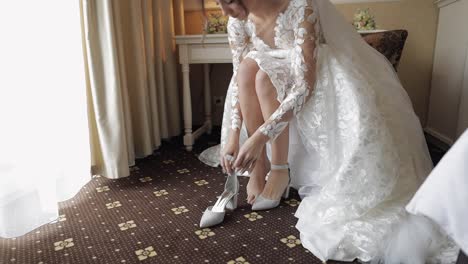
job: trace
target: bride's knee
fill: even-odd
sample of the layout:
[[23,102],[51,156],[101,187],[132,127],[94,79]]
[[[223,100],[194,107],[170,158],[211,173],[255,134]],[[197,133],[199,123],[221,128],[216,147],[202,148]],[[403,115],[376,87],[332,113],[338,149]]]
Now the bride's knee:
[[272,87],[270,78],[268,74],[261,70],[259,70],[256,74],[255,80],[255,84],[256,90],[258,96],[266,96],[276,92]]
[[239,66],[237,73],[237,82],[239,86],[239,89],[243,89],[249,87],[251,87],[255,82],[255,78],[259,68],[257,64],[254,60],[248,58],[243,60],[242,61]]

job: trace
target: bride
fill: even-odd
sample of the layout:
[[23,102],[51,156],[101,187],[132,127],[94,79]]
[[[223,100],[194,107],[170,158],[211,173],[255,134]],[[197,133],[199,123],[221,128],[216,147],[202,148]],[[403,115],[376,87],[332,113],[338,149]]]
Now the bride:
[[[254,210],[272,209],[278,205],[282,195],[287,196],[289,186],[298,189],[302,201],[295,215],[298,219],[297,228],[300,232],[302,245],[323,261],[330,259],[348,261],[382,261],[389,263],[453,262],[457,252],[427,218],[408,215],[404,208],[432,168],[431,162],[420,124],[409,99],[390,63],[381,55],[365,43],[328,0],[217,0],[226,15],[230,16],[228,27],[229,42],[232,50],[234,72],[226,97],[220,146],[206,150],[200,156],[201,160],[211,165],[221,165],[225,172],[249,173],[250,177],[247,187],[248,201]],[[404,227],[411,232],[405,238]]]

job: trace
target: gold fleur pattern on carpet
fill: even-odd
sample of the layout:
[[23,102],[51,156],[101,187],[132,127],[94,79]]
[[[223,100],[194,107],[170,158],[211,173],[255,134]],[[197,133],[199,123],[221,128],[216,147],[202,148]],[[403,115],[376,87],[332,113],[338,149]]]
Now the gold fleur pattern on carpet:
[[187,169],[185,168],[183,169],[178,170],[176,171],[180,174],[185,174],[191,172]]
[[213,236],[216,234],[209,228],[205,228],[200,230],[195,231],[195,233],[199,238],[200,239],[207,239],[205,238]]
[[65,249],[65,248],[69,248],[74,246],[73,239],[74,238],[69,238],[62,241],[59,241],[54,243],[55,251],[59,251]]
[[170,209],[174,212],[174,214],[178,215],[179,214],[185,213],[189,211],[185,206],[181,206],[179,207]]
[[106,205],[107,209],[111,209],[119,207],[120,207],[123,205],[119,202],[121,201],[114,201],[116,202],[107,203]]
[[231,260],[226,263],[228,264],[250,264],[249,261],[248,263],[244,257],[239,257],[234,260]]
[[145,260],[148,258],[150,258],[156,256],[157,254],[153,247],[151,246],[144,249],[142,249],[135,251],[135,253],[140,261]]
[[205,180],[198,180],[200,181],[195,181],[194,183],[199,186],[207,185],[209,183]]
[[104,186],[102,187],[97,187],[96,190],[98,193],[110,191],[110,188],[108,186]]
[[285,203],[293,207],[297,207],[300,203],[301,202],[295,199],[291,199],[286,201],[285,202]]
[[[166,142],[149,157],[136,161],[136,165],[130,168],[131,174],[128,178],[110,179],[95,174],[76,196],[59,204],[59,217],[50,223],[40,227],[21,237],[6,239],[0,238],[0,264],[45,264],[54,263],[87,264],[154,263],[171,264],[186,263],[203,264],[234,263],[238,264],[305,263],[318,264],[322,263],[303,247],[298,239],[299,233],[295,227],[297,220],[294,215],[300,200],[296,191],[292,190],[290,199],[282,200],[278,208],[254,213],[246,202],[246,193],[247,177],[240,177],[239,205],[235,211],[228,211],[222,224],[208,228],[200,228],[199,224],[203,211],[209,206],[214,204],[223,190],[226,177],[219,168],[213,168],[205,165],[199,161],[197,155],[208,146],[207,139],[204,135],[195,143],[193,152],[187,152],[181,143],[182,137]],[[219,139],[213,138],[210,144],[216,144]]]
[[158,197],[161,196],[167,195],[169,194],[166,190],[162,189],[164,190],[156,191],[155,190],[154,195]]
[[251,212],[253,213],[250,213],[243,216],[248,219],[248,220],[252,222],[263,218],[264,217],[256,212]]
[[295,237],[294,235],[291,235],[286,238],[282,238],[280,241],[285,244],[290,248],[292,248],[296,246],[301,244],[300,240]]
[[120,229],[120,230],[124,231],[129,229],[136,228],[137,226],[133,220],[129,220],[131,221],[126,221],[128,222],[118,224],[118,225]]
[[138,179],[141,181],[139,182],[148,182],[152,181],[152,178],[150,177],[146,177]]

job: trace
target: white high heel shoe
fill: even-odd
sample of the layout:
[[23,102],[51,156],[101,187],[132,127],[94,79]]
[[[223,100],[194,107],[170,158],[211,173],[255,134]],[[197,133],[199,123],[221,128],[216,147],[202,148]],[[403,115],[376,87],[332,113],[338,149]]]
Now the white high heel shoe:
[[[276,207],[280,204],[280,200],[274,200],[268,199],[264,197],[260,194],[255,200],[255,201],[252,206],[252,210],[254,211],[271,209]],[[289,165],[288,164],[284,165],[275,165],[271,164],[271,170],[288,170],[288,177],[289,179],[288,184],[285,189],[283,193],[282,197],[286,199],[289,197],[290,187],[290,182],[291,182]]]
[[209,206],[204,212],[201,219],[200,224],[200,228],[204,228],[214,226],[223,222],[226,210],[235,210],[237,207],[238,196],[239,190],[239,184],[236,172],[232,172],[234,173],[229,174],[226,181],[225,186],[223,193],[219,196],[217,201],[214,206]]

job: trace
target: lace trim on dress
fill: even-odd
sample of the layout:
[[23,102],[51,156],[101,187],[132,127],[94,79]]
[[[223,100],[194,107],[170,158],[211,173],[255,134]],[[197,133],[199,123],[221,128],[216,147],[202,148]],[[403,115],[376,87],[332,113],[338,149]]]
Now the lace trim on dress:
[[[290,119],[299,113],[309,96],[310,92],[314,85],[311,81],[315,79],[315,73],[308,72],[310,65],[314,68],[317,55],[320,38],[316,37],[320,30],[320,26],[318,22],[318,14],[313,11],[312,4],[313,1],[291,1],[292,8],[288,8],[287,12],[292,12],[292,21],[294,21],[294,46],[291,55],[291,67],[293,70],[295,83],[286,97],[275,112],[271,116],[259,129],[261,133],[267,136],[272,140],[279,136],[286,127]],[[285,15],[290,15],[285,13],[279,17],[280,21]],[[313,50],[312,56],[309,55],[309,50]],[[306,77],[306,72],[309,75]]]
[[244,22],[234,18],[230,18],[228,24],[228,37],[231,49],[233,61],[233,72],[232,85],[231,106],[232,110],[231,119],[231,130],[240,130],[242,123],[242,117],[240,109],[238,93],[237,74],[240,63],[241,63],[243,54],[248,50],[248,38],[246,33],[244,29]]

